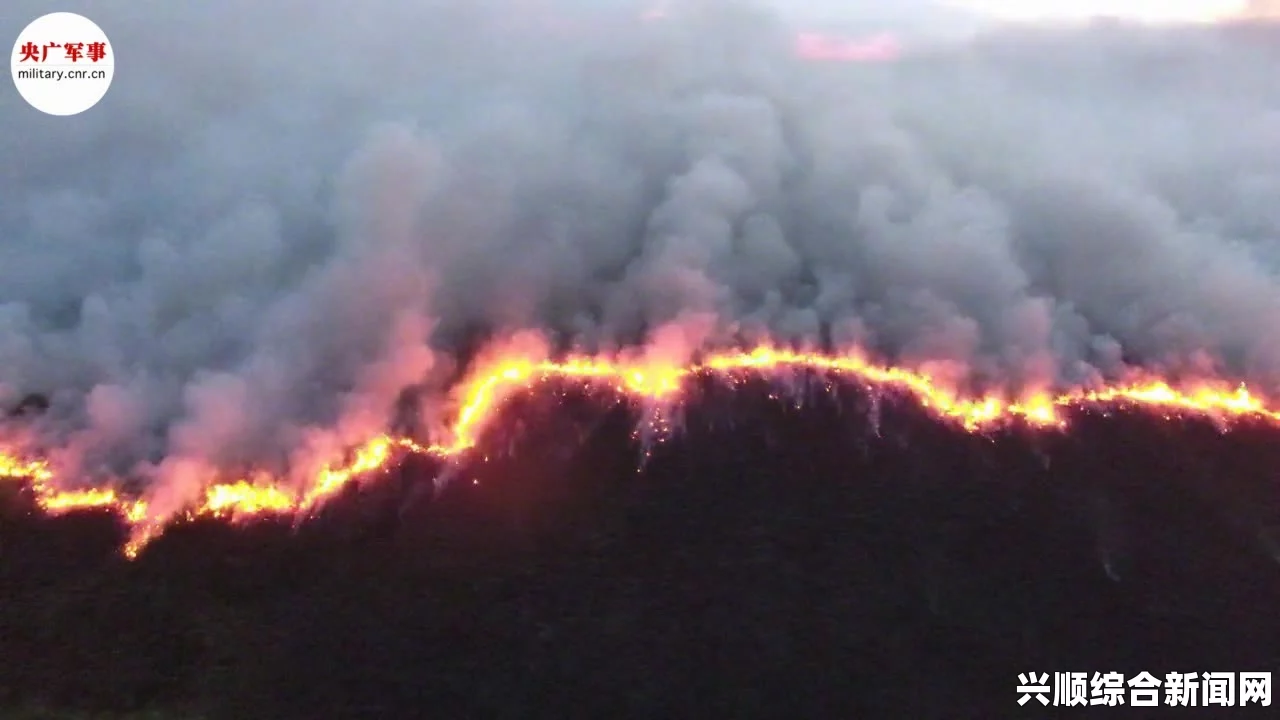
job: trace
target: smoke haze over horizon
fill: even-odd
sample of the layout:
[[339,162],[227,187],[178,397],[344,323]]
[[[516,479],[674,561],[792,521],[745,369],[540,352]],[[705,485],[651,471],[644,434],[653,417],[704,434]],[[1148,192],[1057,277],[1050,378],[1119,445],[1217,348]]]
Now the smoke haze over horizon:
[[[441,392],[460,343],[478,330],[500,337],[528,328],[590,349],[624,347],[675,334],[684,349],[758,340],[865,347],[895,361],[1021,386],[1085,382],[1135,366],[1223,373],[1280,391],[1280,92],[1277,45],[1239,41],[1220,32],[1097,27],[1048,34],[1011,31],[890,65],[809,65],[792,56],[789,29],[768,12],[715,1],[661,23],[567,23],[544,1],[535,22],[498,2],[366,2],[357,13],[338,3],[228,1],[198,8],[147,2],[71,3],[101,26],[117,50],[116,78],[102,103],[79,117],[45,117],[10,96],[0,108],[0,188],[0,402],[9,407],[28,392],[49,392],[53,405],[37,429],[61,465],[87,474],[110,468],[164,481],[242,462],[272,463],[349,442],[385,426],[401,392],[420,383]],[[48,8],[33,0],[17,0],[0,9],[0,25],[13,35]]]

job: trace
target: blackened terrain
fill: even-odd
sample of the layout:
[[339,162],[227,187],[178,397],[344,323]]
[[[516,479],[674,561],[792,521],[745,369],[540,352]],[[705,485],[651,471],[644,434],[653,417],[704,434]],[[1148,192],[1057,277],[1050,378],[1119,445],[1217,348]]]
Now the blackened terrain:
[[[508,435],[486,440],[489,459],[473,458],[439,497],[424,491],[439,468],[414,461],[299,527],[277,522],[237,528],[211,523],[176,528],[132,564],[116,554],[122,531],[109,516],[41,518],[10,496],[0,534],[0,706],[116,711],[159,706],[225,718],[828,717],[1033,717],[1015,704],[1018,672],[1280,670],[1280,432],[1246,426],[1224,435],[1210,424],[1134,413],[1077,417],[1067,434],[1011,429],[987,436],[970,435],[930,420],[911,401],[887,396],[876,402],[857,387],[807,393],[804,405],[771,399],[764,384],[732,392],[710,386],[688,412],[682,434],[658,447],[638,471],[632,411],[571,395],[534,397],[508,409]],[[1124,713],[1095,707],[1100,718]]]

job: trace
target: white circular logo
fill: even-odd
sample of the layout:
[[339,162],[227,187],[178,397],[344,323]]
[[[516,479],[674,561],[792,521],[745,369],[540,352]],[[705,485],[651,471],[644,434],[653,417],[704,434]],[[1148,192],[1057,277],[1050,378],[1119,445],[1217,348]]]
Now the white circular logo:
[[107,92],[113,77],[114,52],[104,32],[92,21],[76,13],[56,12],[37,18],[21,32],[13,48],[12,65],[14,83],[20,95],[34,108],[47,114],[61,116],[76,115],[96,105]]

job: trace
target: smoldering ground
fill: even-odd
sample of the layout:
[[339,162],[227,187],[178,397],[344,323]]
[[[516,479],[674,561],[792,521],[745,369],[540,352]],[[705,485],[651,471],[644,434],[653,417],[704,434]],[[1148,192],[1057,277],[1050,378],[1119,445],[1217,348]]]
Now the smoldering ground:
[[[78,117],[50,119],[13,100],[0,111],[4,200],[0,205],[0,396],[11,405],[32,391],[52,398],[34,435],[69,477],[109,470],[187,485],[231,464],[295,465],[383,428],[401,391],[422,384],[429,414],[466,337],[532,328],[586,349],[641,344],[655,331],[680,334],[687,347],[761,339],[870,348],[888,359],[998,380],[1009,387],[1088,380],[1135,365],[1237,375],[1272,390],[1280,379],[1280,85],[1274,81],[1279,46],[1234,29],[1154,30],[1111,25],[1071,30],[1006,31],[878,65],[805,64],[791,54],[792,30],[766,10],[728,2],[698,2],[655,23],[581,2],[261,3],[229,1],[191,9],[154,2],[70,3],[104,28],[116,53],[116,79],[101,104]],[[47,8],[20,0],[0,12],[12,34]]]

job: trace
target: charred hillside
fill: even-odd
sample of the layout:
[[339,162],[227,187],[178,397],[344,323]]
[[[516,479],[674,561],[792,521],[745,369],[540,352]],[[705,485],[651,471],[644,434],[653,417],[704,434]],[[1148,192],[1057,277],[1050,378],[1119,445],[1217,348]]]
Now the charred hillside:
[[111,517],[88,514],[52,519],[30,513],[19,496],[7,497],[0,532],[0,704],[122,711],[143,707],[192,708],[205,716],[236,718],[398,717],[689,717],[1009,716],[1018,672],[1273,670],[1280,659],[1280,622],[1273,609],[1280,592],[1280,502],[1274,473],[1280,454],[1273,429],[1243,426],[1225,435],[1211,425],[1139,413],[1076,417],[1065,434],[1013,428],[991,435],[972,435],[934,421],[907,398],[872,398],[854,386],[802,394],[805,401],[778,400],[764,383],[729,391],[709,385],[687,411],[680,431],[638,467],[633,411],[579,396],[542,394],[510,405],[498,435],[437,495],[429,489],[440,468],[417,458],[300,525],[274,521],[236,528],[212,521],[176,527],[132,563],[118,556],[123,530]]

